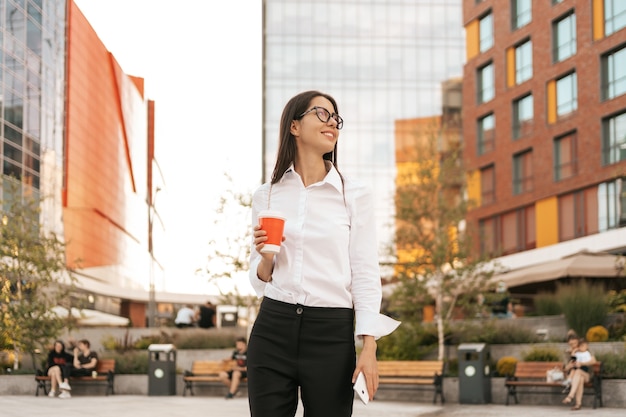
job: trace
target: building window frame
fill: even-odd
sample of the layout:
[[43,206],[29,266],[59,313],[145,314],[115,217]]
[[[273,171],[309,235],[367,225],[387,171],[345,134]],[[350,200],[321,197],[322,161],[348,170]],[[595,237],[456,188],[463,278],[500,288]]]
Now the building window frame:
[[519,29],[525,26],[531,22],[532,18],[532,0],[511,0],[511,25],[513,30]]
[[608,36],[626,27],[626,3],[622,0],[604,0],[604,20],[605,36]]
[[495,192],[495,165],[491,164],[480,169],[481,193],[481,206],[483,206],[495,203],[496,199]]
[[532,149],[527,149],[513,155],[512,168],[512,187],[513,195],[517,195],[529,192],[533,189]]
[[626,160],[626,112],[622,112],[605,118],[602,121],[602,165],[604,166],[614,164],[624,160]]
[[556,80],[556,113],[558,117],[566,116],[576,111],[577,109],[577,73],[573,71],[561,77]]
[[518,139],[530,133],[532,129],[534,113],[534,102],[532,93],[529,93],[513,101],[513,118],[512,116],[513,124],[513,134],[512,136],[514,140]]
[[575,176],[577,173],[577,131],[572,131],[554,138],[553,169],[554,182],[557,182]]
[[486,103],[494,98],[495,94],[494,66],[494,65],[491,61],[477,69],[477,100],[478,104]]
[[561,17],[553,22],[552,27],[553,55],[553,61],[554,63],[563,61],[576,54],[577,49],[576,16],[573,9],[571,11]]
[[485,154],[494,150],[495,146],[495,117],[494,113],[489,113],[479,118],[477,124],[477,154],[481,155]]
[[493,47],[494,43],[493,13],[491,11],[479,19],[479,49],[481,53],[486,51]]
[[601,70],[602,100],[604,101],[613,99],[626,93],[626,45],[622,45],[618,48],[605,54],[601,57]]
[[603,232],[621,227],[626,225],[626,178],[622,177],[614,180],[598,184],[598,231]]
[[518,85],[532,78],[533,74],[532,43],[532,39],[527,39],[515,47],[515,80],[517,85]]

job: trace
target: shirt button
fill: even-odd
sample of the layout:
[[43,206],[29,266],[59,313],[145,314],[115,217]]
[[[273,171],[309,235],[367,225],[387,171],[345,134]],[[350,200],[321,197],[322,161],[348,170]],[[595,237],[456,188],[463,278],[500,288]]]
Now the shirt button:
[[303,310],[302,307],[298,307],[296,310],[296,312],[298,315],[302,314]]

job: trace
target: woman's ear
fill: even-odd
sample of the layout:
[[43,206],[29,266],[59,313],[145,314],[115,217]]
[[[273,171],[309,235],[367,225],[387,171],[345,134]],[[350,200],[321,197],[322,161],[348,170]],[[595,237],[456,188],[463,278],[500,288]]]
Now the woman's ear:
[[300,125],[298,121],[293,120],[291,123],[290,130],[290,132],[295,138],[296,136],[297,138]]

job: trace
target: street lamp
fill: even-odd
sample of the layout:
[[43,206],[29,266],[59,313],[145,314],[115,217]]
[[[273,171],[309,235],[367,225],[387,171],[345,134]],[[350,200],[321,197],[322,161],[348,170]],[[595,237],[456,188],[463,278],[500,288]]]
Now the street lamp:
[[151,199],[151,203],[149,207],[149,234],[148,239],[150,260],[149,283],[148,321],[148,327],[157,327],[156,318],[156,307],[155,286],[154,265],[155,261],[153,243],[153,226],[156,213],[155,205],[156,201],[156,197],[161,188],[157,187],[154,194]]

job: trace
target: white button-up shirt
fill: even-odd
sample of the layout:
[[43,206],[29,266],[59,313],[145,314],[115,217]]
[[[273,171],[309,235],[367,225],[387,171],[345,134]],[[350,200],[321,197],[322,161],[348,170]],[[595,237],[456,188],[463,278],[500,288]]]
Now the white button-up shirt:
[[288,303],[316,307],[333,307],[354,308],[356,320],[355,334],[379,337],[390,334],[400,323],[380,313],[382,291],[377,249],[376,228],[372,194],[365,186],[344,178],[344,184],[336,169],[332,165],[324,180],[306,187],[298,173],[292,167],[286,171],[281,180],[272,186],[268,183],[261,186],[253,195],[252,210],[252,222],[257,225],[259,212],[266,209],[279,210],[286,218],[284,235],[286,240],[282,243],[280,253],[276,255],[271,282],[265,283],[257,277],[257,269],[262,257],[256,250],[253,243],[250,262],[250,281],[257,295]]

